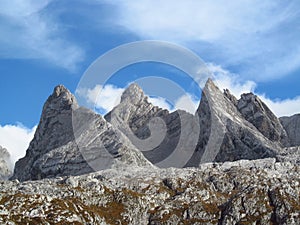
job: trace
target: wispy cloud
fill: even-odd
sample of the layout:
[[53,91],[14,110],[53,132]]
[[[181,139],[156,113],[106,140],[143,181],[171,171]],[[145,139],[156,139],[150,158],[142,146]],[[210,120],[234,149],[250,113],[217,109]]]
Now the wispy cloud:
[[251,0],[241,1],[237,0],[229,1],[224,0],[210,1],[195,1],[191,0],[183,1],[176,1],[168,0],[162,1],[142,0],[140,1],[115,1],[110,4],[115,4],[119,9],[116,16],[117,23],[125,27],[143,38],[147,38],[160,39],[182,43],[197,51],[204,57],[214,61],[226,68],[234,67],[240,75],[257,81],[278,78],[287,74],[300,67],[300,44],[299,40],[300,32],[299,28],[300,24],[300,1],[288,1],[290,2],[267,0],[268,1]]
[[12,166],[20,158],[25,156],[25,154],[30,142],[33,138],[36,128],[36,126],[32,128],[28,128],[20,124],[16,125],[3,125],[5,126],[0,125],[0,146],[1,146],[7,149],[10,154],[11,158]]
[[54,64],[67,69],[71,71],[75,70],[78,63],[83,60],[84,52],[81,48],[67,40],[64,34],[64,32],[58,21],[47,13],[47,7],[51,2],[52,0],[33,1],[33,0],[5,0],[0,2],[0,16],[1,20],[0,25],[1,32],[0,43],[0,58],[34,58],[46,60]]

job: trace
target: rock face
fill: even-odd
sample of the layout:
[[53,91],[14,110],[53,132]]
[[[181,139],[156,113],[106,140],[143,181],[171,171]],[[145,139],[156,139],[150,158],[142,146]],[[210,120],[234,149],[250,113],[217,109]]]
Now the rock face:
[[173,168],[163,169],[137,169],[136,167],[119,170],[112,169],[75,177],[68,177],[20,183],[16,181],[0,181],[0,224],[142,224],[248,224],[271,224],[294,225],[300,224],[300,208],[299,204],[300,192],[300,180],[299,176],[300,168],[289,163],[276,163],[274,159],[261,159],[253,161],[242,160],[234,162],[202,164],[200,168],[177,169]]
[[217,161],[217,162],[232,161],[243,159],[258,159],[262,158],[275,157],[277,153],[281,151],[280,147],[275,144],[260,132],[253,124],[246,120],[243,114],[237,108],[238,103],[234,96],[233,97],[227,89],[223,94],[216,85],[209,79],[203,90],[201,102],[197,110],[200,122],[200,133],[198,145],[194,155],[189,162],[187,166],[198,166],[199,163]]
[[290,117],[281,117],[280,120],[283,126],[287,133],[290,143],[291,146],[300,146],[300,114],[297,114]]
[[251,123],[266,137],[270,140],[276,142],[280,143],[284,146],[289,146],[289,141],[286,132],[282,126],[279,120],[267,106],[255,95],[251,93],[243,94],[238,101],[237,107],[245,119]]
[[10,154],[9,153],[4,147],[3,149],[0,145],[0,180],[4,180],[9,178],[12,174],[12,172],[9,165]]
[[140,151],[142,151],[145,157],[151,162],[161,167],[183,167],[188,161],[191,156],[196,145],[196,142],[193,147],[193,142],[197,141],[199,131],[195,125],[195,117],[192,115],[182,110],[177,110],[171,113],[149,103],[141,88],[135,84],[131,84],[125,91],[121,98],[121,103],[105,116],[105,119],[111,123],[115,127],[122,131]]
[[[24,158],[20,159],[16,164],[14,174],[12,179],[19,179],[20,181],[37,179],[68,175],[77,175],[92,172],[96,169],[103,169],[111,167],[118,162],[131,163],[138,165],[151,165],[133,145],[121,133],[110,126],[102,117],[87,109],[79,107],[74,96],[63,86],[57,86],[54,90],[53,94],[49,97],[44,106],[40,122],[35,134],[34,139],[32,140]],[[90,161],[89,165],[86,160]]]

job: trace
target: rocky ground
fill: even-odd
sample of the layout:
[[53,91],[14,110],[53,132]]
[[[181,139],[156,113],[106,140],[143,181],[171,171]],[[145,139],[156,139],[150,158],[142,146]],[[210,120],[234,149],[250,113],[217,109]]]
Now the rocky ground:
[[141,224],[277,224],[300,224],[300,179],[299,175],[300,167],[289,163],[275,163],[275,159],[267,159],[250,161],[244,160],[234,162],[202,164],[200,168],[179,169],[172,168],[164,169],[128,167],[121,170],[111,169],[85,175],[62,177],[54,179],[47,179],[36,181],[29,181],[21,183],[15,180],[11,181],[1,181],[0,190],[0,224],[7,224]]

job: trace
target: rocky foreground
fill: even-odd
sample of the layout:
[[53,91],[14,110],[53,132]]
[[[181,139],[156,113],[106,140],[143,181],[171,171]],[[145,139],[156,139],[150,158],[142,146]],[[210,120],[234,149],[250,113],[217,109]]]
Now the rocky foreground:
[[299,175],[300,167],[290,163],[276,163],[274,158],[251,161],[245,160],[233,162],[204,164],[197,168],[182,169],[176,168],[163,169],[128,167],[121,170],[111,169],[79,176],[71,176],[19,183],[18,181],[0,181],[0,224],[7,224],[274,224],[300,224],[300,179]]

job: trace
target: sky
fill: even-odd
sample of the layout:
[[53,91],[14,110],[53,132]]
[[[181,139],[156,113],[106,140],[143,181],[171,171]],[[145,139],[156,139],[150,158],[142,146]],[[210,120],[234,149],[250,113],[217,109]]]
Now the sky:
[[[68,1],[64,0],[3,0],[0,4],[0,72],[1,76],[0,89],[0,145],[8,149],[14,161],[23,156],[37,126],[44,102],[57,84],[63,84],[74,93],[79,82],[85,71],[99,56],[120,45],[136,41],[151,40],[160,40],[176,44],[191,50],[201,58],[213,73],[220,88],[229,88],[237,97],[244,92],[253,92],[265,101],[277,116],[291,115],[300,112],[300,2],[296,0],[287,1],[275,0],[234,0],[230,1],[220,0],[212,1],[206,0],[166,1],[146,0],[135,1],[81,0]],[[158,63],[140,63],[118,71],[104,87],[96,83],[94,88],[75,93],[86,96],[88,101],[95,101],[100,113],[105,113],[117,104],[124,89],[130,82],[138,81],[144,87],[152,102],[170,110],[177,108],[183,108],[191,112],[196,108],[200,97],[197,90],[188,92],[189,77],[184,72]],[[147,89],[147,80],[149,76],[162,78],[156,84],[164,84],[163,77],[166,81],[171,77],[176,77],[176,84],[167,84],[173,87],[182,85],[185,93],[170,102],[166,96],[162,96]],[[96,98],[99,90],[103,93],[100,98]]]

